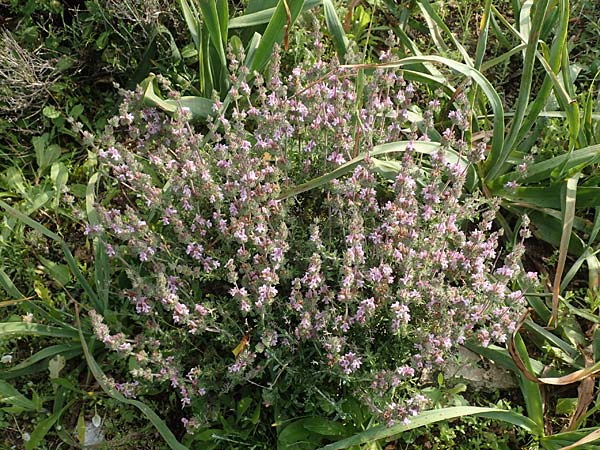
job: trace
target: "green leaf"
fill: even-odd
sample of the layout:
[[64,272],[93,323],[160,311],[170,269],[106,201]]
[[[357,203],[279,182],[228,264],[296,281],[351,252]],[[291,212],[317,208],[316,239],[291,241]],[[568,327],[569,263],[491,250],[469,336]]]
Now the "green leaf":
[[23,395],[15,388],[6,381],[0,380],[0,403],[7,403],[13,407],[17,410],[22,411],[36,411],[37,409],[35,404],[30,400]]
[[49,375],[50,379],[54,379],[59,377],[60,372],[65,366],[65,358],[59,354],[49,360],[49,366],[48,366],[50,374]]
[[575,209],[577,185],[580,174],[576,174],[575,176],[568,179],[565,184],[562,195],[564,199],[562,203],[563,226],[559,249],[559,256],[555,272],[552,303],[552,320],[557,327],[558,325],[558,298],[560,294],[560,290],[561,280],[565,265],[570,242],[575,214]]
[[5,322],[0,324],[0,338],[5,339],[11,338],[17,336],[33,335],[34,336],[47,336],[61,338],[77,338],[77,330],[65,327],[56,327],[34,323],[16,322]]
[[328,30],[333,40],[340,63],[345,63],[345,55],[348,44],[348,40],[344,31],[342,24],[339,19],[332,1],[330,0],[323,0],[324,11],[325,13],[325,18]]
[[8,275],[4,271],[0,266],[0,286],[14,299],[21,299],[25,297],[16,287]]
[[192,10],[187,0],[179,0],[180,6],[193,41],[197,49],[199,48],[200,44],[200,26],[196,16]]
[[221,25],[218,11],[217,10],[217,5],[215,0],[199,0],[199,6],[202,13],[202,17],[211,39],[211,43],[213,47],[217,52],[222,67],[226,69],[227,67],[227,63],[225,49],[226,42],[224,42],[221,30]]
[[493,130],[490,153],[485,163],[486,167],[495,168],[494,171],[489,171],[486,175],[486,184],[494,180],[495,174],[504,164],[510,153],[504,150],[504,109],[499,95],[490,82],[477,70],[467,65],[439,56],[420,56],[416,57],[408,57],[391,63],[372,65],[347,65],[342,67],[353,68],[388,68],[403,67],[418,63],[434,63],[444,65],[468,77],[477,84],[487,98],[491,106],[494,113],[493,120]]
[[402,152],[406,150],[407,146],[412,145],[416,151],[426,154],[431,154],[440,148],[440,144],[432,142],[428,142],[398,141],[399,142],[388,143],[375,146],[370,152],[361,154],[345,164],[326,174],[294,187],[283,192],[280,197],[282,199],[288,198],[321,186],[328,183],[333,180],[351,172],[364,160],[366,156],[374,157],[380,155],[397,152]]
[[557,169],[561,168],[566,172],[577,167],[581,170],[583,168],[597,163],[600,159],[600,145],[593,145],[579,150],[576,150],[570,153],[564,154],[530,165],[527,170],[526,174],[521,174],[517,172],[511,172],[498,178],[494,186],[503,186],[509,181],[513,181],[517,180],[522,184],[539,182],[551,179],[552,173]]
[[[519,371],[518,374],[519,383],[526,405],[528,416],[536,425],[536,431],[542,435],[544,428],[544,424],[543,403],[540,389],[538,384],[526,378],[524,374]],[[536,375],[535,373],[524,343],[519,333],[516,333],[514,340],[514,347],[525,367],[530,373]]]
[[195,96],[185,96],[176,100],[172,99],[165,100],[161,98],[155,93],[153,80],[155,76],[151,75],[140,84],[144,90],[144,102],[150,106],[159,108],[168,113],[173,113],[179,109],[186,108],[190,111],[194,119],[205,119],[214,114],[213,109],[214,104],[211,99]]
[[59,411],[55,413],[43,420],[39,422],[31,433],[30,438],[25,444],[25,450],[32,450],[38,447],[42,442],[44,438],[48,432],[55,424],[60,418],[65,411],[73,406],[74,402],[71,402]]
[[48,105],[43,108],[42,112],[44,116],[53,119],[60,117],[61,113],[53,106],[52,105]]
[[80,444],[83,444],[85,441],[85,433],[86,429],[85,424],[84,412],[83,407],[80,411],[77,422],[76,430],[77,438]]
[[47,132],[42,135],[31,139],[33,144],[36,157],[36,162],[40,171],[44,171],[60,158],[61,152],[60,146],[55,144],[49,145],[50,136]]
[[530,432],[534,432],[537,428],[535,423],[526,417],[512,411],[502,410],[495,408],[486,408],[465,406],[463,407],[453,407],[426,411],[411,419],[409,424],[398,424],[391,427],[378,426],[353,436],[325,446],[319,450],[335,450],[344,449],[370,442],[374,442],[383,439],[392,438],[407,431],[442,421],[468,416],[484,417],[507,422],[521,427]]
[[52,164],[51,169],[51,178],[53,181],[56,194],[52,203],[52,208],[58,208],[61,198],[67,184],[69,174],[67,169],[65,165],[61,162]]
[[7,213],[53,240],[59,243],[66,259],[68,266],[80,285],[86,293],[96,309],[101,313],[102,313],[104,309],[97,296],[83,275],[79,267],[66,243],[56,234],[52,232],[42,225],[9,205],[3,201],[0,200],[0,207],[4,209]]
[[[283,41],[285,34],[289,32],[300,12],[304,4],[304,0],[280,0],[264,32],[261,40],[258,46],[251,68],[251,72],[255,70],[261,72],[271,58],[275,44]],[[290,15],[288,24],[288,8]]]
[[[261,10],[249,13],[230,19],[228,25],[228,29],[245,28],[252,27],[266,24],[270,22],[276,10],[276,6]],[[306,0],[302,8],[302,12],[306,11],[318,5],[322,4],[322,0]]]
[[120,402],[134,406],[142,412],[151,422],[172,450],[189,450],[180,443],[162,419],[149,407],[143,402],[126,398],[109,383],[107,378],[89,350],[77,315],[77,322],[80,340],[88,366],[94,377],[106,394]]
[[71,274],[69,270],[68,266],[61,264],[56,263],[43,257],[39,254],[38,258],[42,264],[47,274],[61,287],[66,286],[71,280]]
[[440,30],[442,30],[450,39],[461,55],[465,63],[470,67],[474,66],[473,62],[465,48],[459,42],[446,24],[437,13],[428,0],[417,0],[419,6],[430,28],[432,37],[436,43],[437,46],[440,53],[447,53],[448,48],[442,40]]
[[42,361],[47,360],[60,354],[65,361],[66,359],[65,354],[69,353],[69,357],[72,357],[78,353],[82,353],[82,349],[79,342],[72,342],[74,343],[61,344],[49,346],[37,352],[33,355],[7,370],[0,372],[0,380],[13,373],[19,372],[36,364]]

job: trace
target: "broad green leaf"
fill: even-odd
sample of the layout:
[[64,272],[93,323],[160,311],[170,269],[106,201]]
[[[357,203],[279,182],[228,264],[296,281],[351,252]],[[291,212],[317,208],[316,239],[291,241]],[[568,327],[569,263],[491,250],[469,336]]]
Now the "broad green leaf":
[[61,370],[65,367],[65,358],[59,354],[49,360],[49,377],[52,379],[58,378]]
[[345,55],[348,44],[348,40],[344,31],[342,24],[339,19],[332,0],[322,0],[323,2],[326,24],[335,46],[339,61],[344,64],[345,60]]
[[151,106],[157,107],[168,113],[173,113],[179,109],[188,109],[191,113],[193,118],[205,119],[213,114],[213,107],[214,103],[210,99],[196,96],[185,96],[176,100],[172,99],[165,100],[161,98],[155,93],[153,81],[155,77],[151,75],[140,84],[144,89],[144,102]]
[[[525,42],[528,42],[531,31],[531,11],[533,4],[533,0],[526,0],[523,4],[520,11],[519,22],[519,31]],[[525,59],[525,50],[523,50],[523,59]]]
[[543,444],[547,449],[547,444],[553,444],[557,450],[571,450],[575,449],[584,450],[596,450],[600,449],[600,445],[593,445],[590,443],[600,439],[600,429],[596,428],[592,429],[582,430],[560,433],[551,436],[547,436],[542,439]]
[[210,36],[212,45],[218,55],[222,67],[226,69],[227,65],[225,46],[226,45],[221,32],[221,25],[219,15],[217,8],[216,0],[199,0],[199,6],[202,13],[202,18]]
[[179,0],[180,6],[193,41],[196,47],[199,48],[200,42],[200,26],[195,13],[192,9],[190,5],[187,0]]
[[[404,67],[408,65],[419,63],[432,63],[441,64],[466,76],[476,83],[488,99],[494,113],[493,120],[493,131],[491,143],[491,150],[486,162],[486,166],[499,168],[503,166],[510,153],[503,150],[504,146],[504,109],[499,95],[490,82],[477,70],[467,65],[439,56],[422,56],[418,57],[410,57],[404,58],[399,61],[384,64],[370,65],[349,65],[341,66],[347,68],[385,68]],[[494,176],[487,172],[485,183],[492,181]]]
[[531,320],[527,320],[524,324],[524,327],[539,335],[541,337],[564,352],[567,355],[571,358],[570,364],[575,365],[575,360],[579,355],[578,349],[569,344],[545,328],[541,327]]
[[550,179],[553,172],[561,167],[565,172],[575,168],[582,168],[597,163],[600,159],[600,145],[593,145],[588,147],[573,151],[569,154],[564,154],[532,164],[528,168],[526,174],[521,174],[517,172],[511,172],[499,177],[493,185],[499,187],[506,185],[505,184],[510,181],[517,181],[521,184],[525,184],[539,182]]
[[51,119],[55,119],[59,117],[60,117],[61,113],[55,107],[51,105],[48,105],[43,108],[42,112],[44,116]]
[[78,418],[77,422],[76,429],[77,438],[80,444],[84,444],[85,440],[85,434],[86,430],[84,413],[84,409],[82,407],[81,409]]
[[[267,24],[270,22],[276,10],[276,7],[272,7],[266,9],[246,14],[230,19],[228,25],[228,29],[244,28]],[[302,8],[302,12],[306,11],[321,4],[323,0],[306,0]]]
[[[251,68],[251,72],[255,70],[260,72],[266,66],[272,55],[275,44],[282,42],[297,18],[304,5],[304,0],[280,0],[263,34],[255,54]],[[288,18],[288,11],[290,15]]]

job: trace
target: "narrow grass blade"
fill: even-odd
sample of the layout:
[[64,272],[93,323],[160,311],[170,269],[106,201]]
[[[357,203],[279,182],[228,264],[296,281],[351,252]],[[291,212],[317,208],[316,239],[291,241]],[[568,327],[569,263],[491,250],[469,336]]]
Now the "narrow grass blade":
[[[542,442],[559,443],[566,441],[571,443],[565,446],[558,448],[558,450],[571,450],[575,449],[590,450],[597,450],[600,446],[587,445],[600,439],[600,429],[595,429],[587,434],[583,431],[561,433],[551,436],[546,437]],[[583,437],[574,442],[573,441],[583,434]]]
[[37,410],[36,406],[33,401],[29,399],[22,394],[14,387],[10,384],[5,381],[0,380],[0,403],[4,403],[8,404],[21,410],[30,411],[35,411]]
[[[350,172],[362,162],[367,155],[367,153],[362,154],[332,171],[326,174],[294,187],[285,191],[281,194],[280,199],[289,198],[323,185]],[[423,153],[430,154],[440,148],[439,143],[425,142],[399,141],[397,142],[384,144],[376,146],[368,154],[373,157],[389,153],[405,151],[408,145],[414,145],[416,151]]]
[[487,417],[494,419],[503,421],[520,426],[526,430],[531,432],[537,429],[537,425],[526,417],[511,411],[502,410],[495,408],[488,408],[465,406],[463,407],[453,407],[426,411],[411,419],[409,424],[400,424],[390,427],[378,426],[353,436],[325,446],[319,450],[338,450],[393,437],[410,430],[442,421],[468,416]]
[[348,41],[342,24],[338,17],[334,6],[331,0],[323,0],[324,11],[327,27],[335,46],[339,61],[344,64],[345,60],[345,55],[348,43]]
[[588,265],[589,279],[588,287],[593,290],[596,285],[597,271],[600,269],[598,260],[596,256],[600,251],[600,249],[592,253],[591,247],[587,247],[586,249],[571,266],[566,274],[562,278],[560,290],[562,293],[567,288],[570,282],[574,279],[584,262]]
[[600,362],[598,362],[593,365],[589,367],[582,369],[576,371],[564,376],[560,377],[549,377],[539,378],[539,381],[545,384],[554,385],[561,385],[559,386],[567,385],[579,382],[585,379],[596,375],[600,370]]
[[4,272],[3,268],[0,268],[0,285],[14,300],[25,298],[25,297],[16,287],[8,275]]
[[[399,27],[395,27],[394,30],[399,40],[402,44],[410,50],[409,53],[415,56],[423,56],[423,53],[421,52],[416,44],[406,33],[403,29]],[[433,77],[440,80],[444,84],[448,87],[451,87],[449,82],[444,76],[433,64],[427,63],[423,63],[422,66],[423,70],[429,73]]]
[[256,51],[251,69],[252,70],[262,71],[271,57],[275,44],[283,41],[284,37],[294,23],[300,12],[304,4],[304,0],[280,0],[264,33]]
[[77,350],[81,350],[81,346],[77,341],[72,343],[53,345],[43,349],[16,365],[11,367],[7,370],[0,372],[0,380],[6,374],[26,368],[41,361],[52,357],[58,354],[61,354],[68,351]]
[[501,63],[506,61],[510,59],[513,55],[526,48],[527,44],[520,44],[508,51],[497,57],[485,62],[481,64],[481,69],[480,67],[481,72],[485,72],[490,69]]
[[217,10],[217,5],[215,0],[198,0],[199,6],[202,13],[202,18],[211,40],[211,44],[217,53],[222,67],[226,68],[227,66],[225,47],[221,31],[221,26],[219,14]]
[[180,6],[189,31],[192,37],[193,42],[197,49],[199,48],[200,44],[200,26],[198,21],[197,16],[190,5],[187,0],[179,0]]
[[65,327],[56,327],[34,323],[16,322],[4,322],[0,324],[0,338],[5,339],[17,336],[24,336],[28,335],[39,336],[46,336],[60,338],[77,338],[77,330]]
[[[519,18],[519,31],[524,40],[528,43],[531,30],[531,11],[533,4],[533,0],[526,0],[523,4],[520,11]],[[523,50],[523,59],[525,59],[525,50]]]
[[425,18],[432,31],[432,37],[438,46],[439,52],[444,52],[448,50],[437,28],[443,31],[447,35],[461,55],[464,61],[468,66],[473,67],[474,63],[466,50],[455,37],[446,24],[437,13],[428,0],[417,0],[419,7],[420,7]]
[[485,0],[483,8],[482,17],[480,22],[479,31],[479,37],[477,41],[477,44],[475,56],[474,66],[477,70],[481,70],[483,60],[487,46],[489,27],[491,15],[491,0]]
[[229,4],[228,0],[216,0],[216,4],[217,14],[219,20],[219,24],[222,42],[222,46],[226,47],[228,42],[228,33],[229,11]]
[[[439,56],[421,56],[419,57],[408,57],[392,63],[367,65],[347,65],[341,67],[356,68],[385,68],[402,67],[409,66],[416,63],[432,63],[441,64],[468,77],[478,85],[487,98],[494,113],[493,120],[493,130],[490,153],[486,161],[486,165],[494,167],[498,165],[498,170],[505,162],[509,155],[509,152],[504,151],[504,109],[499,95],[490,82],[477,70],[464,64]],[[493,181],[488,172],[486,182]]]
[[[48,358],[19,369],[12,368],[6,371],[0,372],[0,379],[8,380],[41,373],[42,372],[47,372],[49,367],[49,358]],[[66,361],[75,358],[80,359],[83,353],[81,347],[77,348],[75,346],[69,350],[65,350],[60,354]]]
[[[276,10],[276,7],[274,7],[242,15],[238,17],[232,18],[229,22],[228,28],[230,29],[247,28],[266,24],[270,22]],[[306,11],[322,4],[322,0],[306,0],[302,8],[302,12]]]
[[8,214],[12,216],[51,239],[59,243],[63,252],[68,265],[78,282],[88,296],[90,300],[99,311],[103,311],[103,306],[96,294],[83,275],[70,250],[62,238],[34,220],[0,200],[0,207],[4,209]]
[[30,439],[25,443],[25,450],[32,450],[38,447],[43,441],[45,436],[60,418],[65,411],[72,407],[75,401],[71,401],[63,408],[59,411],[53,414],[45,419],[38,422],[33,430],[30,435]]
[[540,0],[536,5],[536,9],[531,27],[532,31],[526,41],[527,43],[519,87],[519,92],[516,102],[514,116],[511,123],[510,130],[503,145],[502,151],[497,157],[486,160],[486,178],[491,181],[498,177],[506,159],[516,144],[529,101],[533,77],[533,72],[540,29],[548,7],[548,0]]
[[182,445],[173,434],[162,419],[149,407],[141,401],[129,399],[125,397],[107,382],[107,378],[89,350],[79,320],[79,314],[77,304],[76,306],[76,318],[80,340],[87,363],[96,380],[107,395],[120,402],[134,406],[142,412],[151,422],[172,450],[188,450],[186,446]]
[[[548,209],[543,209],[539,210],[530,210],[528,214],[532,222],[535,226],[534,232],[535,236],[545,241],[558,248],[562,237],[563,228],[563,224],[560,212]],[[586,247],[583,241],[574,233],[571,237],[568,249],[570,254],[578,256],[584,253]],[[575,218],[575,224],[577,227],[577,218]]]
[[563,352],[571,359],[570,364],[575,364],[574,360],[580,355],[578,349],[569,344],[551,332],[544,328],[538,325],[531,320],[527,320],[524,324],[525,328],[531,331],[561,350]]
[[552,316],[551,321],[555,327],[558,326],[558,298],[560,291],[561,280],[565,265],[575,214],[575,210],[577,185],[579,174],[568,179],[565,185],[565,198],[562,210],[563,214],[563,228],[559,250],[559,256],[553,286],[552,309]]
[[516,171],[508,173],[497,179],[493,186],[496,187],[501,187],[510,181],[517,181],[522,184],[529,184],[542,181],[550,178],[557,169],[562,168],[563,172],[567,172],[577,167],[579,170],[596,163],[600,160],[600,145],[594,145],[578,150],[576,150],[568,154],[564,154],[533,164],[529,166],[526,174],[520,174]]

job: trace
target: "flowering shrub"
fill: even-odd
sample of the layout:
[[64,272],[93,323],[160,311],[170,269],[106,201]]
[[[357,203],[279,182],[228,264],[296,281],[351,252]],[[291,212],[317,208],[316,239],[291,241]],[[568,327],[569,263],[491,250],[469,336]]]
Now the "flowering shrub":
[[[441,366],[457,345],[472,337],[485,345],[506,340],[524,303],[522,292],[510,289],[519,272],[520,243],[502,260],[497,250],[499,235],[492,226],[497,203],[464,193],[465,161],[480,161],[484,148],[469,149],[461,138],[468,127],[465,110],[451,113],[452,127],[443,132],[439,151],[428,157],[416,151],[420,141],[427,141],[438,105],[434,100],[425,109],[420,129],[409,120],[416,88],[394,70],[377,70],[360,86],[353,71],[324,63],[318,55],[283,79],[275,56],[267,80],[256,74],[250,86],[245,68],[237,65],[242,55],[232,56],[232,109],[227,118],[218,102],[205,136],[195,131],[184,110],[172,117],[141,105],[142,92],[126,93],[120,116],[113,118],[98,149],[99,162],[115,187],[97,207],[102,225],[89,227],[87,233],[101,237],[112,260],[112,269],[127,286],[114,292],[111,308],[122,315],[89,313],[97,338],[128,362],[128,374],[114,374],[116,387],[129,397],[168,388],[178,393],[188,429],[207,424],[226,411],[226,398],[236,397],[241,386],[251,384],[262,391],[264,405],[285,405],[284,416],[305,413],[325,397],[334,402],[344,394],[358,397],[386,421],[405,420],[427,405],[414,384],[423,369]],[[368,156],[347,176],[291,199],[281,194],[298,183],[333,170],[380,143],[407,140],[390,180],[381,177],[381,163]],[[463,157],[457,163],[444,156],[452,149]]]

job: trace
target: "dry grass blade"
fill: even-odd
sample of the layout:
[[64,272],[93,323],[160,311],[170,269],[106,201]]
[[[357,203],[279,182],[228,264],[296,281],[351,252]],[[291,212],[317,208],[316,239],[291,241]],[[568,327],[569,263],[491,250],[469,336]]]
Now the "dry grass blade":
[[594,441],[599,439],[600,437],[600,429],[592,432],[583,438],[570,445],[563,447],[557,450],[570,450],[581,447],[582,445],[587,444]]
[[563,226],[559,249],[559,257],[556,270],[553,287],[552,308],[552,313],[550,325],[558,326],[558,304],[560,292],[561,281],[565,266],[566,259],[568,251],[575,214],[575,208],[577,189],[577,184],[580,173],[568,179],[566,183],[566,193],[563,208]]
[[531,309],[528,309],[521,318],[517,324],[508,343],[507,348],[515,364],[519,370],[524,376],[528,380],[538,384],[541,384],[540,380],[533,374],[529,370],[526,366],[518,352],[515,345],[515,337],[522,327],[532,311]]
[[[572,431],[577,428],[577,423],[586,413],[590,405],[594,401],[595,377],[589,377],[583,380],[582,380],[578,388],[578,397],[576,409],[572,414],[570,418],[567,430]],[[588,355],[584,355],[585,358],[586,368],[593,365],[593,359]]]

